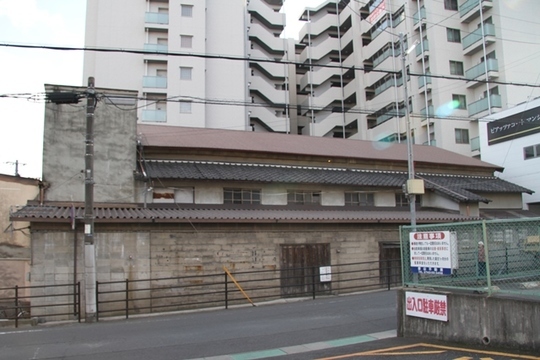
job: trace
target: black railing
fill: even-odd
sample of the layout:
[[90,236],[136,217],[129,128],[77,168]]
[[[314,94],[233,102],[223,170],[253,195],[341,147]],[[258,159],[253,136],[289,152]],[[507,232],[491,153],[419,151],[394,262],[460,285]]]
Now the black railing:
[[75,317],[80,323],[81,319],[81,301],[80,282],[75,284],[55,285],[27,286],[19,286],[0,288],[0,320],[14,321],[15,327],[18,327],[20,321],[33,318],[39,321],[50,319],[70,317]]
[[131,315],[174,311],[212,307],[223,307],[227,309],[230,305],[249,303],[254,304],[258,301],[269,301],[282,298],[301,297],[309,297],[314,299],[318,296],[333,295],[376,289],[389,289],[393,286],[401,286],[401,261],[398,259],[325,266],[325,270],[332,269],[329,273],[321,273],[321,267],[311,267],[234,272],[229,277],[228,272],[177,277],[100,282],[96,282],[96,306],[97,318],[108,316],[122,316],[127,319]]

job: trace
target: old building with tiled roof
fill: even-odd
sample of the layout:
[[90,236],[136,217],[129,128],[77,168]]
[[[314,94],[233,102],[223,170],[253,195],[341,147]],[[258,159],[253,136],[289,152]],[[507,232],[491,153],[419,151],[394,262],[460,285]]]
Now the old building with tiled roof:
[[[407,198],[402,190],[408,176],[406,144],[391,144],[366,141],[226,130],[136,124],[136,103],[129,92],[100,88],[95,114],[94,233],[98,281],[197,275],[219,271],[224,266],[235,269],[280,269],[285,266],[316,266],[381,259],[399,259],[399,226],[410,224],[411,220]],[[33,254],[32,279],[33,284],[46,284],[58,278],[68,281],[82,280],[84,224],[84,160],[85,156],[84,105],[47,104],[45,114],[43,176],[45,187],[41,202],[29,202],[12,215],[12,221],[30,221]],[[460,222],[495,216],[513,217],[528,216],[522,209],[522,194],[531,191],[493,176],[501,167],[434,147],[413,146],[416,178],[424,180],[425,194],[417,196],[416,217],[418,223]],[[285,249],[290,247],[306,252],[303,262],[292,264],[284,259]],[[51,86],[50,90],[85,91],[77,88]]]

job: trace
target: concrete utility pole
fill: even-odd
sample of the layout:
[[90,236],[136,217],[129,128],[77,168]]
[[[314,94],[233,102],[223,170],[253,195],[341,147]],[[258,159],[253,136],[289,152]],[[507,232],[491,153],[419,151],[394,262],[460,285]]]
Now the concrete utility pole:
[[96,266],[94,236],[94,210],[93,212],[94,200],[93,194],[94,188],[94,133],[93,129],[94,125],[94,113],[96,105],[96,95],[94,87],[94,77],[88,77],[88,87],[86,96],[87,100],[86,126],[85,155],[85,203],[84,226],[84,243],[85,265],[85,318],[86,322],[95,322],[97,309],[96,302]]

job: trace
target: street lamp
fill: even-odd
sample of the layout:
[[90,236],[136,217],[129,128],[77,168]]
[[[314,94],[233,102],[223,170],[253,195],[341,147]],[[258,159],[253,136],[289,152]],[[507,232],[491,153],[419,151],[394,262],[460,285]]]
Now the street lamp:
[[413,152],[412,136],[410,120],[410,114],[408,93],[407,89],[406,58],[408,54],[412,51],[419,42],[417,40],[406,52],[404,46],[405,37],[403,33],[399,33],[400,42],[400,46],[402,65],[402,79],[403,83],[405,107],[406,125],[407,147],[408,179],[405,186],[405,193],[407,194],[410,206],[411,226],[413,231],[416,231],[416,209],[415,205],[416,201],[416,194],[424,194],[424,187],[423,180],[419,179],[415,179],[414,161]]

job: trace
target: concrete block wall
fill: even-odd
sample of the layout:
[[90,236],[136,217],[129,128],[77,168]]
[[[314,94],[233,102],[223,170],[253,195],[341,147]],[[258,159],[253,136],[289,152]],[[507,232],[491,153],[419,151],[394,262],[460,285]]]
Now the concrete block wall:
[[[398,314],[398,336],[432,339],[459,343],[472,344],[515,349],[526,349],[533,352],[540,353],[540,298],[511,297],[499,294],[492,295],[452,292],[425,291],[421,289],[414,289],[406,288],[398,291]],[[444,322],[405,315],[406,303],[405,291],[447,295],[448,321]]]
[[[106,285],[99,289],[122,291],[125,287],[124,279],[130,279],[130,290],[153,287],[153,291],[130,293],[129,297],[148,298],[159,296],[167,286],[158,282],[145,280],[168,277],[198,276],[223,273],[223,265],[233,272],[260,270],[280,270],[280,244],[330,244],[332,265],[379,260],[379,242],[397,241],[399,235],[396,227],[390,225],[372,226],[363,225],[323,224],[288,225],[284,224],[260,225],[194,225],[176,225],[134,230],[131,226],[112,230],[95,227],[96,277],[98,282],[118,281],[118,284]],[[72,231],[37,231],[33,233],[32,245],[33,261],[32,270],[32,285],[72,284],[74,280],[74,235]],[[77,232],[77,279],[84,291],[84,272],[83,233]],[[163,305],[163,302],[146,300],[132,300],[131,308],[140,309]],[[119,299],[120,294],[100,295],[100,300]],[[179,290],[169,290],[167,294],[184,294]],[[378,275],[378,267],[365,274]],[[110,309],[120,309],[123,304],[110,305]],[[334,274],[333,279],[340,280],[340,275]],[[339,284],[333,290],[339,291]]]

